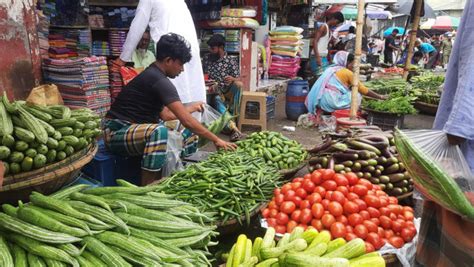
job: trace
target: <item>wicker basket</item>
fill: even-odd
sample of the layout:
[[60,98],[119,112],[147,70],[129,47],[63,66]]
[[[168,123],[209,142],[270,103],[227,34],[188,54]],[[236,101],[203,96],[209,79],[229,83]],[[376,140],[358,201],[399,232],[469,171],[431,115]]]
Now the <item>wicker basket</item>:
[[18,200],[27,201],[29,196],[32,191],[36,191],[45,194],[49,194],[59,189],[63,186],[73,181],[79,173],[82,167],[91,161],[97,151],[97,145],[90,145],[90,146],[72,155],[64,160],[44,167],[33,171],[12,175],[5,177],[2,188],[0,190],[0,203],[16,203]]
[[435,116],[437,112],[438,108],[438,105],[431,104],[419,101],[417,101],[414,103],[414,107],[421,112],[425,114]]
[[[220,234],[221,235],[227,235],[232,234],[244,228],[249,227],[249,226],[244,223],[246,221],[245,215],[241,215],[240,219],[243,223],[241,225],[237,219],[232,219],[225,222],[226,223],[218,222],[216,223],[217,229],[217,230]],[[262,203],[262,204],[253,210],[249,213],[250,217],[250,221],[251,220],[257,216],[259,212],[265,208],[266,208],[267,204],[268,203]]]

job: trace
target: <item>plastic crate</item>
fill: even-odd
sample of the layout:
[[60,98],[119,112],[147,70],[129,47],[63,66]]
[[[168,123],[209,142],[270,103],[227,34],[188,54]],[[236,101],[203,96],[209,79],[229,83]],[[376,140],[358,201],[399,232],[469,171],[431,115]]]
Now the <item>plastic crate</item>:
[[368,112],[367,120],[366,120],[368,125],[374,125],[379,126],[382,130],[386,131],[387,130],[392,130],[396,127],[401,128],[403,127],[404,119],[404,115],[398,115],[389,113],[385,113],[368,110],[366,111]]
[[109,152],[106,148],[102,139],[98,143],[99,148],[97,153],[92,161],[83,167],[82,171],[90,177],[101,182],[105,186],[112,186],[116,185],[115,179],[123,179],[135,184],[139,184],[141,173],[141,157],[127,157],[115,155]]
[[[267,96],[266,99],[266,106],[267,110],[266,114],[267,116],[267,120],[273,119],[275,118],[276,108],[276,97],[274,96]],[[252,119],[258,119],[260,111],[259,109],[259,105],[257,103],[249,102],[246,107],[246,117]]]

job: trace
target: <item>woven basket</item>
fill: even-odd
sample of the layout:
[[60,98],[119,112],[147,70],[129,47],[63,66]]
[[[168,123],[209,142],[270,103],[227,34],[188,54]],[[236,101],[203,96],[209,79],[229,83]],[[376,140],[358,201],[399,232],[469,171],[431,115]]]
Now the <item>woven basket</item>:
[[[245,216],[246,215],[242,215],[240,218],[243,224],[240,224],[237,219],[233,219],[229,220],[224,223],[220,222],[216,222],[217,230],[220,234],[221,235],[225,235],[232,234],[244,228],[249,227],[245,222],[246,221]],[[253,210],[249,213],[250,217],[250,221],[251,220],[257,216],[260,211],[264,209],[267,205],[268,203],[265,202]]]
[[73,181],[77,176],[81,168],[92,160],[97,151],[97,145],[90,145],[90,146],[80,151],[61,161],[30,172],[21,173],[17,175],[12,175],[5,177],[2,188],[0,190],[0,203],[16,203],[18,200],[27,201],[29,196],[32,191],[36,191],[45,194],[49,194],[59,189],[63,186]]

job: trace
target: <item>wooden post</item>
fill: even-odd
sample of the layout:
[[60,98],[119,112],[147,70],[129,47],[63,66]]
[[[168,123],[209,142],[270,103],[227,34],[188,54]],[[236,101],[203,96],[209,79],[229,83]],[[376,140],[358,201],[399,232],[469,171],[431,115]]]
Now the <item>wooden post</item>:
[[410,34],[410,40],[408,48],[407,56],[404,69],[403,76],[404,79],[407,79],[409,73],[409,69],[411,65],[411,61],[413,57],[414,52],[413,54],[414,46],[416,41],[417,31],[419,27],[420,20],[420,16],[423,5],[422,6],[423,1],[421,0],[415,0],[414,4],[416,5],[415,8],[415,13],[411,31]]
[[360,62],[362,47],[363,28],[364,20],[364,16],[365,0],[358,0],[358,13],[356,25],[355,53],[354,66],[353,72],[354,72],[352,84],[351,103],[350,116],[351,120],[355,120],[357,116],[356,116],[358,108],[358,92],[359,82],[360,66]]

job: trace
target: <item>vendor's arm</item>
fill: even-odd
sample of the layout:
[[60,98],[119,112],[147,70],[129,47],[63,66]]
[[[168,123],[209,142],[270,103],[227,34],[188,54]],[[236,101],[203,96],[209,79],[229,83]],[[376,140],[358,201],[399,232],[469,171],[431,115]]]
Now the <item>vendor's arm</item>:
[[[351,88],[353,79],[353,72],[347,68],[343,68],[343,69],[337,71],[336,74],[337,78],[344,84],[350,88]],[[358,88],[358,92],[363,95],[367,95],[367,96],[379,99],[385,99],[385,97],[378,94],[370,90],[361,82],[359,82]]]
[[[164,121],[178,120],[176,119],[178,119],[174,113],[167,107],[165,106],[160,114],[160,118]],[[197,112],[202,112],[204,103],[202,102],[195,102],[197,103],[193,103],[190,105],[186,105],[185,107],[188,112],[192,114],[192,113]]]
[[318,44],[319,40],[321,37],[326,35],[327,31],[327,27],[320,26],[317,31],[313,40],[313,48],[316,61],[319,66],[323,65],[322,64],[322,60],[318,50]]
[[194,133],[213,142],[218,148],[222,148],[226,150],[229,149],[233,150],[237,147],[236,144],[227,142],[221,139],[207,129],[190,114],[190,113],[180,101],[176,101],[167,105],[167,108],[174,114],[175,114],[178,119],[183,125]]

